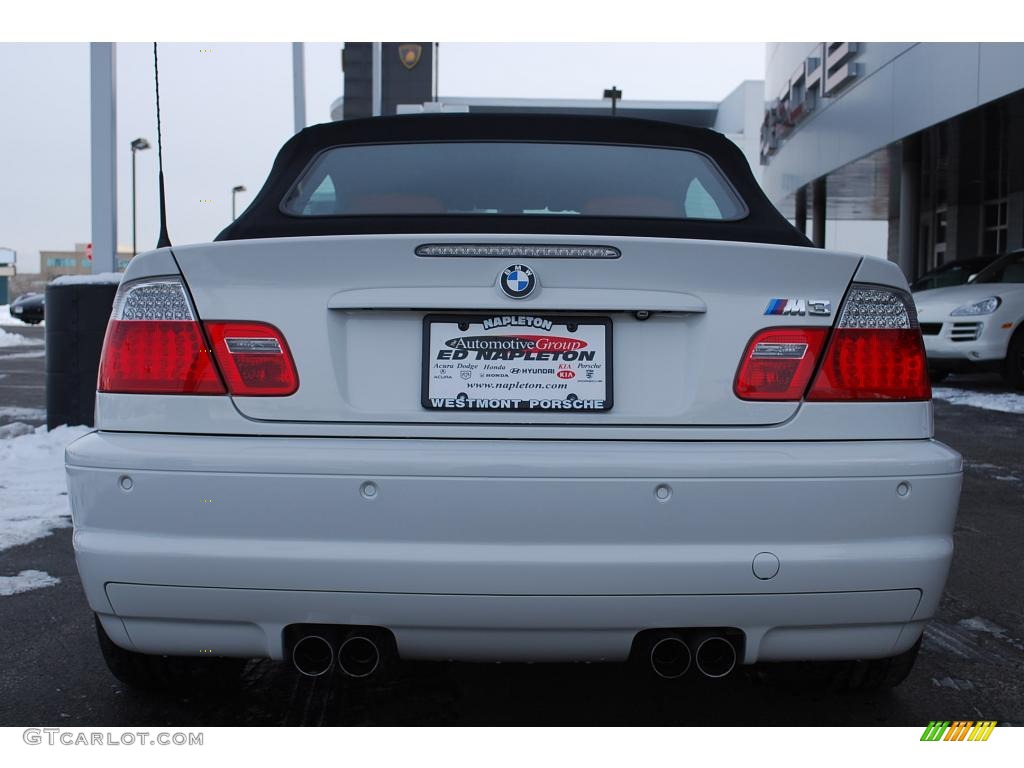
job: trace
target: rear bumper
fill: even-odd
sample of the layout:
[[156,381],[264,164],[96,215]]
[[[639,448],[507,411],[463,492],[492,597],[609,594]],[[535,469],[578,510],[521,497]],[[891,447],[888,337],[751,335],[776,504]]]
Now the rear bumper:
[[151,435],[95,432],[68,446],[67,461],[78,563],[87,597],[116,643],[145,652],[188,655],[210,647],[222,655],[282,657],[282,628],[294,622],[380,625],[394,632],[402,656],[420,658],[560,660],[624,659],[638,630],[662,627],[736,626],[746,634],[745,660],[881,657],[911,646],[938,604],[952,554],[952,532],[960,488],[960,456],[935,441],[740,443],[322,439]]

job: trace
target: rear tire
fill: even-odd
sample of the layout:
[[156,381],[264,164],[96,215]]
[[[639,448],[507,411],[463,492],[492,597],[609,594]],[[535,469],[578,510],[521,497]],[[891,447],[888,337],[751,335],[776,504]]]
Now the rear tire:
[[1004,366],[1003,376],[1009,385],[1018,390],[1024,390],[1024,331],[1018,330],[1015,334],[1010,343],[1006,360]]
[[119,681],[135,689],[151,692],[183,692],[191,690],[214,690],[234,687],[239,683],[242,671],[247,663],[246,659],[177,657],[149,655],[126,650],[116,645],[108,636],[97,617],[95,621],[97,636],[101,652],[108,669]]
[[779,685],[800,691],[813,692],[862,692],[883,690],[895,688],[909,676],[918,655],[921,643],[920,637],[912,648],[896,656],[880,659],[830,662],[814,662],[774,664],[763,665],[755,678],[772,685]]
[[835,662],[827,666],[827,688],[832,691],[855,692],[883,690],[897,687],[908,677],[917,659],[922,640],[920,637],[911,648],[897,656],[881,659]]

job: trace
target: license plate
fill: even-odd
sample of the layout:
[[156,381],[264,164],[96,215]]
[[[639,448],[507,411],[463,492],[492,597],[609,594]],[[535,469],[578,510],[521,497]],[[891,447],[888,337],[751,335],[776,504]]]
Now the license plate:
[[547,315],[429,315],[424,318],[424,347],[422,389],[422,404],[426,409],[485,411],[560,411],[592,412],[607,411],[612,407],[612,377],[611,322],[609,318]]

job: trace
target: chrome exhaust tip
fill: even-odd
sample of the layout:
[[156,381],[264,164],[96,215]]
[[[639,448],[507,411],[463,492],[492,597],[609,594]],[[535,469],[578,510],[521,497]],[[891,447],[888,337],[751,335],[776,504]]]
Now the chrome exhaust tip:
[[698,669],[706,678],[723,678],[733,671],[737,663],[737,654],[735,646],[722,636],[708,636],[699,643],[695,656],[696,665]]
[[365,678],[375,673],[381,665],[382,657],[379,645],[373,638],[360,634],[354,634],[345,639],[338,650],[338,660],[339,666],[343,673],[352,678]]
[[675,679],[684,676],[691,666],[692,656],[689,646],[681,637],[670,635],[661,638],[652,645],[649,656],[651,667],[658,676],[665,679]]
[[292,663],[301,674],[311,677],[318,677],[330,671],[334,658],[334,650],[332,644],[322,636],[316,635],[306,635],[297,641],[292,650]]

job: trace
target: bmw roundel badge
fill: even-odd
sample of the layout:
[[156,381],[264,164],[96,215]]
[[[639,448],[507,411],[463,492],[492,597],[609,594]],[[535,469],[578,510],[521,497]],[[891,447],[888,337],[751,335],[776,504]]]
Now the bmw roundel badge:
[[511,298],[516,299],[526,298],[533,292],[536,286],[536,278],[534,273],[529,267],[519,264],[514,264],[504,270],[499,280],[500,287],[505,294]]

